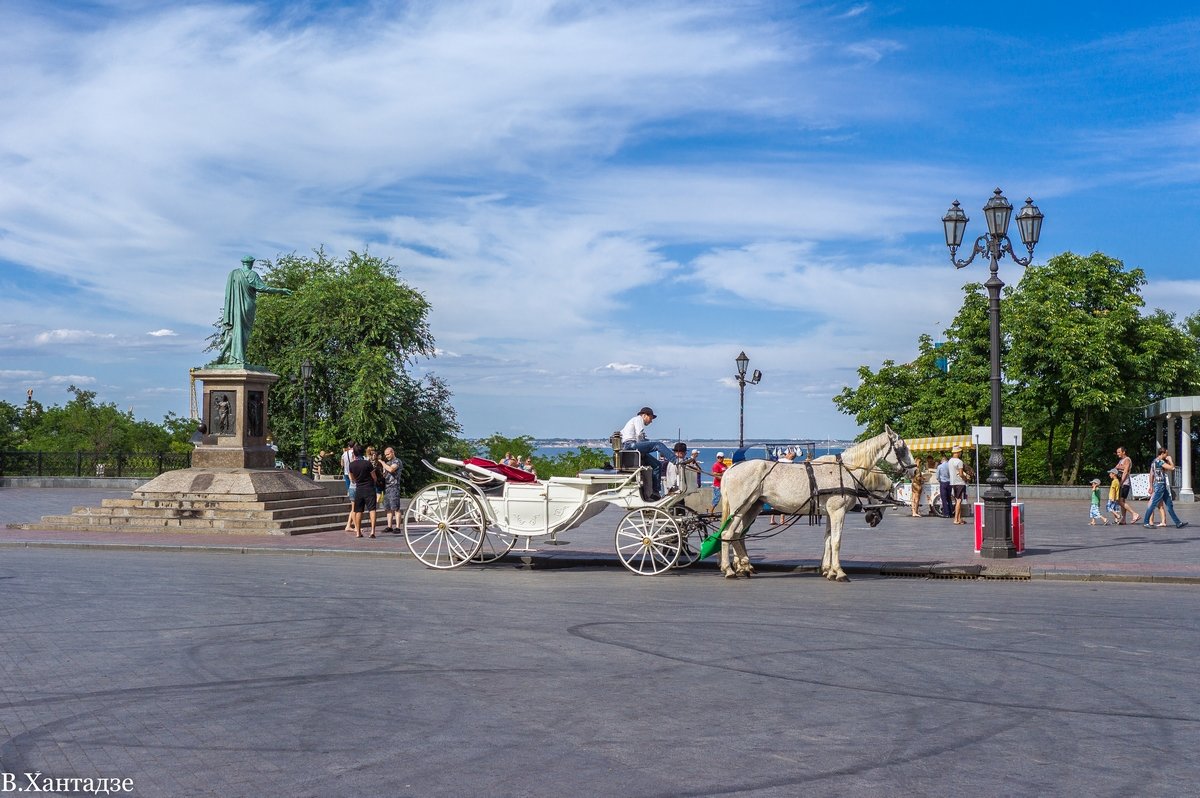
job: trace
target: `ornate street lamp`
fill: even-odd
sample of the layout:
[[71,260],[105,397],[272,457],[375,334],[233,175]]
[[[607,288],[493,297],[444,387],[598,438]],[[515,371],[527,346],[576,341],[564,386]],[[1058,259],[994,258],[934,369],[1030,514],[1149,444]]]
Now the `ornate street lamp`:
[[746,379],[749,358],[743,350],[735,360],[737,371],[735,377],[739,386],[739,448],[744,448],[744,389],[747,384],[756,385],[761,381],[762,373],[756,369],[749,380]]
[[989,232],[976,238],[971,255],[965,260],[956,260],[956,253],[962,242],[968,219],[956,199],[942,219],[951,261],[960,270],[970,264],[978,254],[984,254],[990,258],[990,277],[984,284],[989,294],[991,380],[991,440],[989,461],[988,489],[984,494],[984,530],[981,555],[986,558],[1011,558],[1016,554],[1012,534],[1012,495],[1005,489],[1006,477],[1002,436],[1000,338],[1000,291],[1004,284],[998,277],[998,262],[1006,253],[1017,265],[1028,266],[1032,261],[1034,247],[1038,242],[1044,216],[1029,197],[1016,216],[1016,223],[1029,256],[1024,258],[1017,256],[1007,235],[1012,206],[998,187],[983,209]]
[[302,362],[300,367],[302,382],[302,436],[300,457],[301,475],[312,477],[309,466],[307,451],[307,385],[312,376],[313,366],[309,359],[305,358]]

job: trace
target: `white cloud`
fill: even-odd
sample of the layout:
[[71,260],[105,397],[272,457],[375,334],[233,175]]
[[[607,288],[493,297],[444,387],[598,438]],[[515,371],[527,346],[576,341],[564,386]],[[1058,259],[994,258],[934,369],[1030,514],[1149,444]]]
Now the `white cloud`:
[[173,330],[164,328],[148,332],[147,335],[154,337],[160,337],[177,336],[178,334]]
[[86,375],[55,375],[46,379],[45,382],[52,385],[68,385],[72,384],[78,386],[95,384],[97,381],[95,377]]
[[27,370],[10,370],[0,369],[0,381],[7,382],[18,382],[28,380],[40,379],[44,377],[44,372]]
[[36,334],[33,338],[33,342],[38,345],[59,344],[78,344],[93,343],[99,340],[110,341],[116,337],[112,334],[95,332],[88,330],[64,329],[53,329]]
[[624,375],[635,374],[651,374],[658,373],[653,370],[641,365],[629,363],[609,363],[601,367],[597,371],[609,371]]

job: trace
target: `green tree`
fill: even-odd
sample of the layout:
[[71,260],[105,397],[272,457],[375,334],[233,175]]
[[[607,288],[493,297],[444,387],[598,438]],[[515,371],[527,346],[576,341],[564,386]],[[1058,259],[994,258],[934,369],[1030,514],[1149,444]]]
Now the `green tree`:
[[13,450],[20,448],[23,438],[20,425],[21,411],[18,407],[7,402],[0,400],[0,451]]
[[[366,253],[351,252],[336,260],[318,249],[311,258],[288,254],[267,267],[263,280],[273,286],[291,289],[291,297],[265,295],[258,298],[256,322],[247,353],[248,360],[284,377],[271,389],[270,430],[285,462],[297,463],[300,449],[304,395],[308,405],[308,451],[311,456],[321,449],[340,451],[342,443],[351,440],[380,449],[391,444],[406,464],[404,482],[408,489],[426,480],[415,465],[421,457],[430,457],[459,447],[455,437],[459,429],[447,386],[433,374],[418,380],[408,373],[416,357],[434,355],[434,341],[427,324],[429,306],[423,295],[400,280],[394,264]],[[305,391],[300,380],[300,365],[306,358],[313,364],[313,375]]]
[[130,412],[121,412],[114,403],[97,403],[95,392],[71,385],[67,390],[73,397],[63,406],[53,406],[46,409],[31,400],[26,406],[24,428],[24,447],[33,451],[80,451],[98,454],[113,452],[154,452],[167,451],[169,436],[163,428],[148,421],[137,421]]
[[[1141,269],[1125,270],[1122,262],[1099,253],[1084,257],[1067,252],[1051,258],[1044,266],[1028,266],[1016,289],[1010,292],[1005,323],[1013,345],[1006,359],[1006,374],[1014,387],[1015,408],[1034,437],[1046,438],[1046,474],[1068,484],[1078,481],[1083,462],[1084,444],[1094,424],[1117,408],[1129,405],[1135,397],[1146,372],[1136,357],[1142,300],[1138,289],[1146,282]],[[1068,435],[1061,466],[1056,461],[1056,437],[1061,429]]]
[[506,437],[497,432],[486,438],[481,439],[475,442],[478,451],[485,457],[494,461],[498,462],[508,453],[523,459],[533,454],[534,446],[534,440],[532,436],[525,435],[512,438]]
[[[1143,315],[1140,291],[1145,282],[1143,273],[1099,252],[1086,257],[1067,252],[1052,258],[1044,265],[1029,267],[1017,285],[1007,287],[1002,312],[1004,381],[1001,386],[1005,425],[1024,427],[1021,481],[1072,484],[1107,470],[1117,445],[1126,445],[1135,459],[1147,459],[1151,441],[1143,411],[1144,405],[1168,395],[1190,395],[1200,390],[1200,311],[1180,323],[1162,310]],[[918,355],[908,364],[886,361],[878,371],[860,367],[860,384],[833,397],[835,404],[865,427],[864,436],[878,433],[886,422],[907,436],[961,432],[990,420],[990,350],[987,298],[979,284],[966,285],[963,305],[946,335],[946,344],[935,352],[927,335],[918,340]],[[932,368],[936,356],[946,356],[950,369],[944,375]]]

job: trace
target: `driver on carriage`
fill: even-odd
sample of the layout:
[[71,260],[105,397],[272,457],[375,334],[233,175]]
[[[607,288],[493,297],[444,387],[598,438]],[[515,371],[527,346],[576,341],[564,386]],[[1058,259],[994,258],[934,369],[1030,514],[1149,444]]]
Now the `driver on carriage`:
[[[674,453],[661,441],[647,439],[645,429],[657,417],[650,407],[642,407],[625,425],[621,431],[622,450],[635,450],[641,453],[645,462],[652,468],[653,482],[653,493],[649,500],[654,501],[660,500],[662,493],[662,484],[667,462],[674,459]],[[666,458],[661,460],[655,456],[656,452]]]

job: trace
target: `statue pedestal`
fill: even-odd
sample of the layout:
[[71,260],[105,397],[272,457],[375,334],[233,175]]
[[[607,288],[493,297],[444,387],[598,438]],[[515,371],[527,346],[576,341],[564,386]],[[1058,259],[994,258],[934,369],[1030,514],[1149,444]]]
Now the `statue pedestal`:
[[136,490],[129,499],[104,499],[100,508],[77,507],[71,515],[43,517],[40,522],[22,527],[37,530],[86,530],[285,535],[294,535],[342,529],[348,512],[345,495],[331,495],[325,488],[292,471],[274,469],[275,451],[267,445],[269,388],[280,377],[265,371],[210,366],[192,370],[192,375],[204,381],[203,419],[208,432],[194,449],[191,468],[165,472]]
[[274,469],[275,451],[267,443],[269,409],[268,396],[270,386],[279,380],[279,376],[270,372],[208,366],[192,370],[192,376],[203,381],[202,419],[208,431],[205,441],[194,448],[192,462],[193,468],[225,468]]

